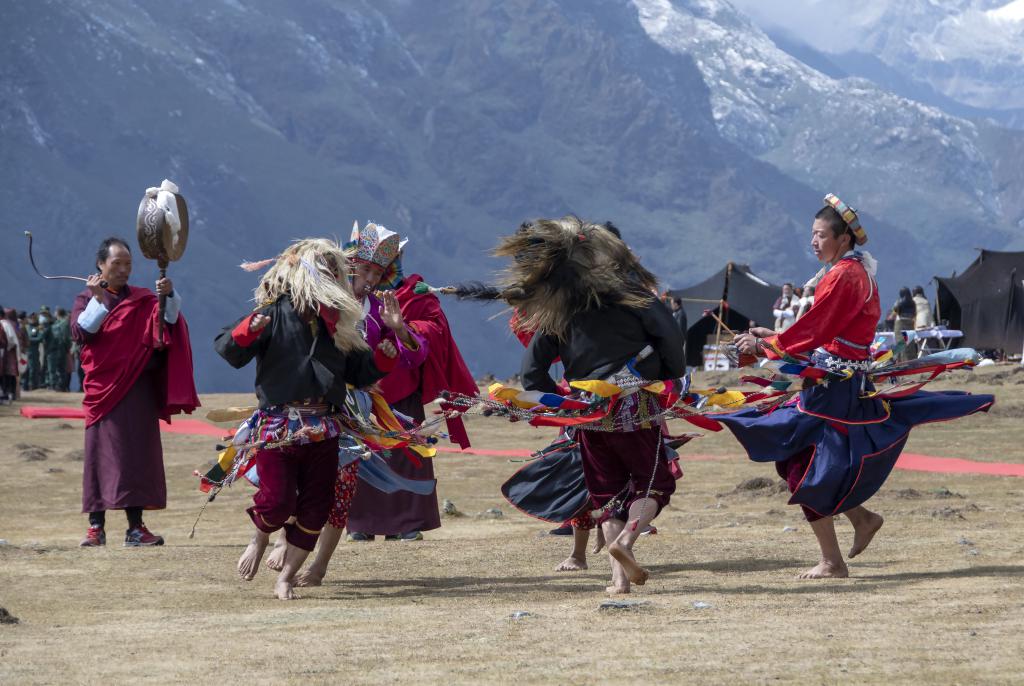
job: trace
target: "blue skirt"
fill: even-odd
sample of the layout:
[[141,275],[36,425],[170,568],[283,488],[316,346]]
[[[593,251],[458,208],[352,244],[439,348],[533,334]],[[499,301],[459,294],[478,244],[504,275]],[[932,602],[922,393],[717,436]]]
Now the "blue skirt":
[[809,454],[809,463],[799,481],[790,483],[792,494],[789,504],[798,504],[819,517],[841,513],[864,503],[878,491],[895,465],[913,427],[932,422],[952,420],[988,409],[994,402],[993,395],[973,395],[962,392],[918,392],[904,398],[883,400],[861,398],[874,387],[858,372],[851,379],[816,385],[802,391],[796,400],[767,413],[752,409],[712,417],[730,429],[753,461],[777,463]]

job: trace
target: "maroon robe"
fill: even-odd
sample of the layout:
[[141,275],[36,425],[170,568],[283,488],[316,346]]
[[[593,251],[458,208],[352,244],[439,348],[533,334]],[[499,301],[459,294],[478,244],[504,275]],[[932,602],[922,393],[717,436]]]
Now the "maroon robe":
[[85,331],[77,321],[93,296],[87,289],[77,296],[71,315],[71,338],[81,344],[81,359],[85,375],[83,407],[86,413],[85,454],[83,469],[83,513],[135,507],[162,509],[166,506],[166,488],[159,420],[181,411],[190,412],[199,405],[194,386],[187,326],[181,314],[175,324],[166,324],[165,337],[170,343],[161,350],[155,342],[158,300],[150,290],[127,286],[116,294],[104,292],[103,303],[109,312],[96,334]]
[[[420,423],[426,418],[422,402],[432,402],[444,389],[474,395],[477,387],[452,337],[448,322],[435,294],[415,294],[415,285],[423,279],[418,275],[410,275],[395,292],[408,327],[425,339],[429,354],[421,366],[410,369],[398,367],[379,382],[385,398],[393,408]],[[353,498],[347,526],[348,531],[378,535],[394,535],[416,531],[430,531],[441,526],[436,490],[424,496],[405,491],[386,494],[365,483],[360,483]],[[434,479],[433,459],[424,459],[418,467],[405,456],[396,451],[388,461],[389,466],[401,477],[421,480]],[[448,428],[453,441],[461,440],[468,445],[461,422]]]

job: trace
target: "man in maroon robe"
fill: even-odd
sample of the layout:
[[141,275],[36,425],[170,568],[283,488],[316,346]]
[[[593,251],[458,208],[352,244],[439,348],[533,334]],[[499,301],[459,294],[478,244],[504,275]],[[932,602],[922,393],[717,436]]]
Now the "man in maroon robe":
[[86,417],[83,487],[83,511],[89,515],[89,528],[81,546],[105,545],[105,514],[108,509],[124,509],[129,523],[124,545],[129,547],[163,545],[163,538],[151,533],[142,521],[142,510],[166,508],[166,485],[158,420],[182,412],[190,413],[200,405],[195,390],[187,325],[180,313],[181,299],[170,280],[163,278],[156,282],[157,294],[167,297],[161,337],[158,298],[151,290],[127,285],[132,266],[130,249],[124,240],[112,237],[102,241],[95,260],[100,274],[90,276],[85,290],[77,296],[71,317],[72,338],[81,346],[81,364],[85,374],[83,407]]

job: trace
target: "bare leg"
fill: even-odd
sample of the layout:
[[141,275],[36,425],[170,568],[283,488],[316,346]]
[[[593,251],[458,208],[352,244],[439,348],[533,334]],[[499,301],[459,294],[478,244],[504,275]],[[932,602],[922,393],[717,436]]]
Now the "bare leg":
[[884,518],[880,515],[868,510],[861,505],[844,513],[855,529],[854,541],[848,555],[852,559],[865,550],[884,523]]
[[810,523],[821,549],[821,561],[814,567],[798,575],[799,579],[844,578],[848,576],[848,569],[842,557],[838,542],[832,517],[827,516]]
[[331,558],[342,536],[342,530],[329,525],[325,525],[319,537],[314,560],[305,570],[297,575],[295,585],[301,587],[320,586],[325,575]]
[[590,533],[588,529],[573,527],[573,532],[574,542],[572,554],[558,566],[555,571],[559,572],[568,571],[579,571],[588,569],[586,558],[586,549]]
[[622,566],[631,583],[639,585],[645,584],[649,576],[649,572],[636,562],[632,550],[636,540],[644,529],[652,522],[658,511],[658,506],[656,500],[649,498],[642,498],[635,501],[629,506],[628,523],[615,538],[609,537],[609,552]]
[[292,600],[298,598],[293,591],[296,574],[310,553],[287,542],[286,547],[286,553],[283,567],[275,583],[275,596],[281,600]]
[[253,537],[240,558],[237,567],[239,575],[242,579],[248,581],[253,579],[256,573],[265,550],[269,542],[269,534],[257,529]]
[[[623,594],[630,593],[630,583],[629,579],[620,563],[613,555],[609,557],[612,569],[612,575],[611,584],[606,588],[606,592],[613,594]],[[618,536],[622,533],[625,523],[620,520],[610,518],[603,523],[602,526],[606,540],[616,540]]]
[[282,569],[284,561],[286,549],[286,538],[283,530],[279,535],[272,550],[265,563],[268,568],[278,572]]
[[597,554],[605,547],[606,543],[603,527],[599,525],[596,529],[596,535],[594,545],[591,551],[592,554]]

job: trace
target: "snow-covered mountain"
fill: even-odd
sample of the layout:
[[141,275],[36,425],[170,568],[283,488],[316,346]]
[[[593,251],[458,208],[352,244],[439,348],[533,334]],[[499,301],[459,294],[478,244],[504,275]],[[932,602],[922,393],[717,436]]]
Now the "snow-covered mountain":
[[[713,115],[723,136],[810,186],[832,188],[858,206],[908,227],[926,226],[937,243],[958,250],[957,240],[970,227],[1003,227],[1003,240],[1012,241],[1024,224],[1016,190],[1005,173],[1020,165],[1006,157],[1020,150],[1021,136],[987,124],[947,115],[938,109],[886,92],[865,79],[830,77],[781,50],[755,23],[725,0],[632,0],[639,11],[641,24],[652,38],[672,53],[691,56],[701,71],[711,93]],[[929,3],[918,0],[922,10]]]
[[[1007,110],[1024,109],[1024,0],[777,0],[769,3],[758,0],[736,0],[735,4],[756,19],[763,27],[788,31],[819,51],[837,55],[848,53],[872,56],[909,78],[929,85],[938,92],[961,103],[982,109]],[[822,30],[824,25],[835,29]]]

